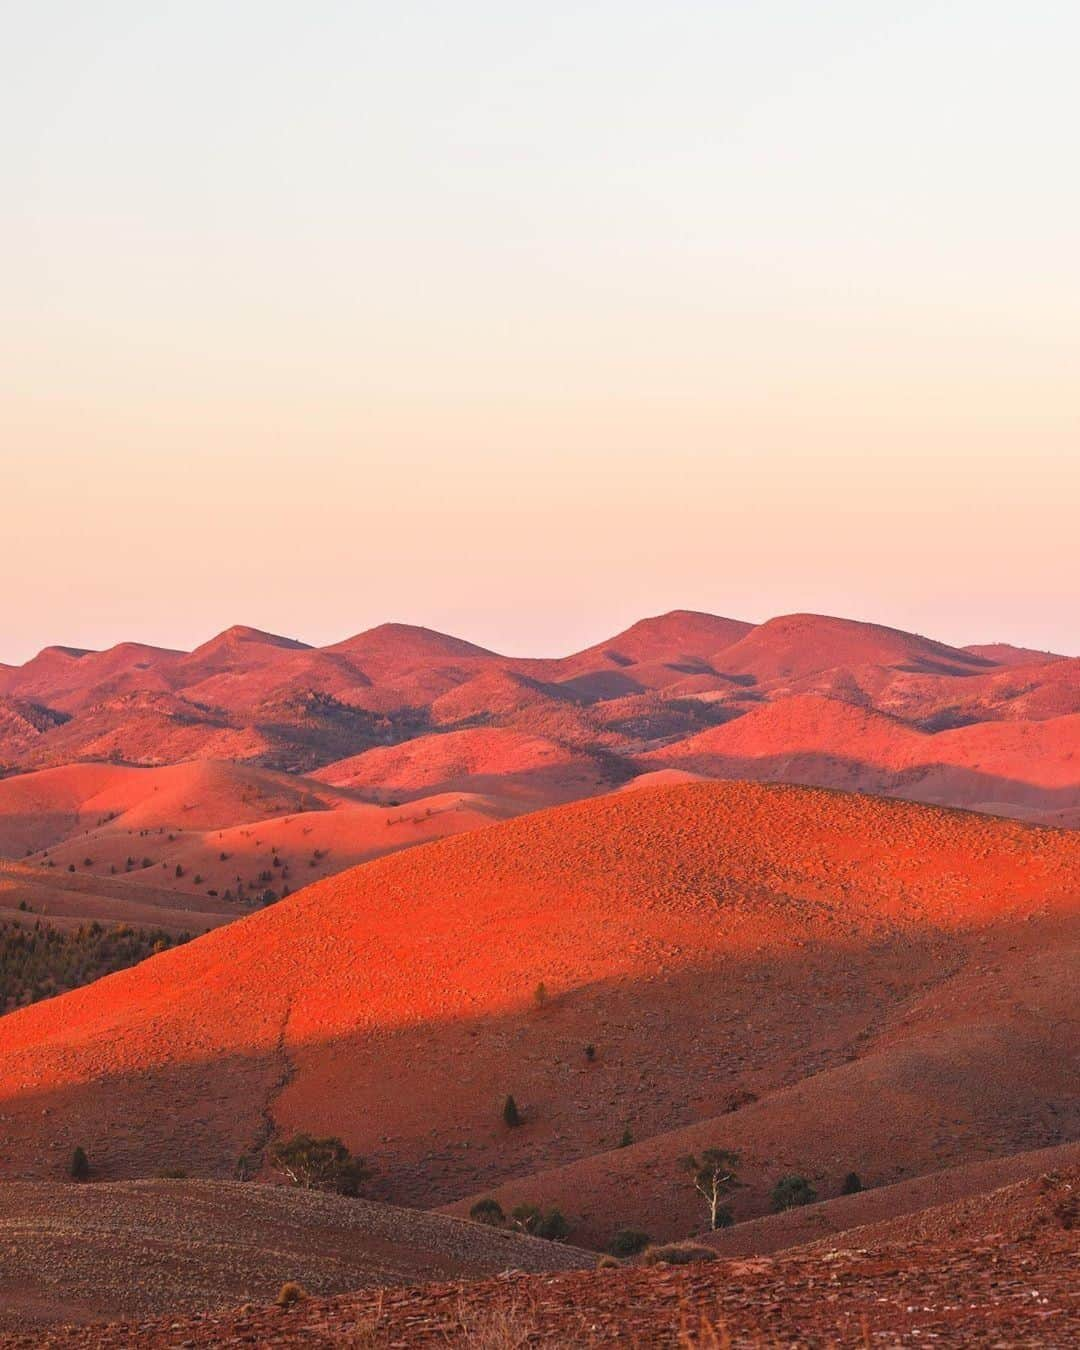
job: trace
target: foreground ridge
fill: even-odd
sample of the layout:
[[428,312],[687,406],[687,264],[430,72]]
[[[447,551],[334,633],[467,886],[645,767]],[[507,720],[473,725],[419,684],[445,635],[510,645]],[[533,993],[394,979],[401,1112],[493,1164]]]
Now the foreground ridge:
[[30,1336],[0,1337],[0,1345],[12,1350],[48,1346],[107,1350],[240,1345],[384,1348],[442,1346],[633,1346],[697,1348],[770,1344],[805,1346],[1070,1346],[1080,1334],[1080,1300],[1076,1280],[1079,1167],[1006,1187],[964,1207],[945,1206],[938,1213],[938,1229],[958,1236],[890,1243],[864,1250],[796,1251],[774,1258],[702,1263],[688,1268],[655,1267],[529,1276],[514,1272],[486,1281],[443,1283],[326,1300],[302,1299],[294,1305],[107,1327],[65,1328]]

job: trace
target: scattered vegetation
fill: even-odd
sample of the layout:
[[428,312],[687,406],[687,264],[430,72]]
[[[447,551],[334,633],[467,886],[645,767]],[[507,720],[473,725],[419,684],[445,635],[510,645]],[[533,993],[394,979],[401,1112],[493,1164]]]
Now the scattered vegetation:
[[295,1185],[301,1188],[335,1192],[346,1196],[356,1196],[363,1181],[370,1177],[371,1171],[362,1158],[353,1156],[345,1144],[336,1137],[317,1138],[307,1133],[298,1133],[286,1141],[277,1141],[269,1150],[269,1161],[274,1168],[285,1176]]
[[145,958],[191,939],[187,932],[175,936],[161,929],[138,929],[122,924],[108,928],[97,921],[66,931],[37,920],[32,927],[11,921],[0,921],[0,1012],[6,1012],[75,989],[113,972],[133,966]]
[[704,1200],[708,1208],[710,1229],[714,1230],[730,1226],[734,1221],[729,1208],[722,1200],[739,1184],[735,1170],[739,1161],[737,1153],[726,1150],[711,1148],[706,1150],[698,1157],[691,1155],[683,1159],[683,1167],[691,1175],[695,1188]]
[[771,1202],[774,1213],[815,1202],[818,1195],[806,1178],[800,1175],[792,1174],[781,1178],[771,1192]]
[[88,1180],[90,1173],[90,1166],[87,1154],[82,1146],[76,1146],[71,1155],[68,1166],[68,1174],[72,1180],[81,1182]]
[[845,1195],[860,1193],[863,1189],[863,1184],[857,1172],[851,1171],[845,1177],[841,1189],[841,1193]]

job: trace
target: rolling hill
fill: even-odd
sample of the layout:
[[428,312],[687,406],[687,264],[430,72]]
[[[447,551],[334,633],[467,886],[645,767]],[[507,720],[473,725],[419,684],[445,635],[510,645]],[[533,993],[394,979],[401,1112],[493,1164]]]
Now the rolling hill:
[[[257,1155],[273,1130],[336,1133],[379,1165],[374,1197],[430,1207],[485,1193],[562,1203],[583,1240],[607,1240],[613,1228],[646,1220],[658,1234],[695,1227],[696,1200],[676,1168],[679,1154],[717,1142],[738,1144],[748,1156],[742,1216],[758,1213],[778,1172],[800,1168],[829,1186],[851,1166],[877,1182],[1071,1139],[1080,1129],[1070,1088],[1078,850],[1076,835],[897,801],[786,786],[692,783],[616,794],[522,817],[369,863],[309,887],[268,909],[84,989],[0,1019],[0,1114],[4,1115],[3,1177],[51,1177],[76,1142],[86,1146],[104,1178],[139,1177],[171,1165],[201,1176],[230,1176],[241,1154]],[[507,1092],[518,1100],[526,1125],[508,1130],[499,1116]],[[627,1127],[637,1143],[616,1148]]]

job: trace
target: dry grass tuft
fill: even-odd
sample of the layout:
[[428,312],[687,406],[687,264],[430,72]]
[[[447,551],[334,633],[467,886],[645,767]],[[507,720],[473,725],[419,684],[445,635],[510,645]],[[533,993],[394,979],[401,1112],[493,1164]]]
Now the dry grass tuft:
[[643,1253],[643,1261],[645,1265],[666,1264],[676,1265],[702,1261],[712,1261],[718,1259],[715,1249],[690,1241],[651,1246]]

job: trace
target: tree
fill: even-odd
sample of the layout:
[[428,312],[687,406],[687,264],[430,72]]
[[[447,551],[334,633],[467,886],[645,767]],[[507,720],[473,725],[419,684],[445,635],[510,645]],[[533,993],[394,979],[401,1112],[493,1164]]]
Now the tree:
[[841,1193],[845,1195],[858,1193],[863,1190],[863,1184],[860,1177],[856,1172],[852,1171],[846,1175],[842,1184]]
[[76,1146],[71,1155],[68,1168],[69,1176],[75,1181],[84,1181],[88,1179],[90,1174],[90,1166],[87,1154],[82,1146]]
[[503,1110],[503,1119],[505,1124],[511,1128],[519,1126],[523,1123],[523,1119],[512,1095],[508,1095],[505,1100]]
[[771,1192],[772,1209],[777,1212],[812,1203],[817,1199],[817,1194],[805,1177],[793,1174],[782,1177]]
[[316,1138],[307,1133],[297,1133],[289,1141],[278,1141],[270,1148],[270,1161],[272,1166],[287,1177],[293,1184],[302,1188],[334,1192],[355,1197],[359,1192],[360,1184],[370,1176],[371,1172],[362,1158],[353,1156],[343,1142],[335,1137]]
[[722,1204],[723,1197],[739,1184],[735,1170],[739,1161],[738,1154],[727,1150],[711,1148],[704,1151],[699,1158],[691,1155],[683,1160],[683,1167],[692,1177],[695,1188],[705,1201],[708,1209],[711,1230],[730,1225],[732,1221],[729,1208]]

